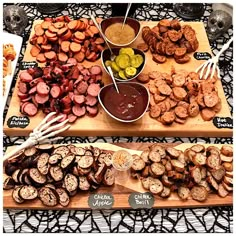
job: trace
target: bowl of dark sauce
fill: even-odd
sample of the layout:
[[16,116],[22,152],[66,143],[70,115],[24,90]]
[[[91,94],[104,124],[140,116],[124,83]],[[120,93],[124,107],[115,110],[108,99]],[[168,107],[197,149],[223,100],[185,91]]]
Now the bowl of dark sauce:
[[140,119],[144,115],[147,110],[149,105],[150,95],[148,89],[143,85],[138,83],[132,82],[117,82],[118,90],[119,88],[120,93],[117,92],[113,84],[107,85],[101,89],[99,94],[98,99],[101,105],[108,115],[117,120],[121,122],[129,123],[134,122]]

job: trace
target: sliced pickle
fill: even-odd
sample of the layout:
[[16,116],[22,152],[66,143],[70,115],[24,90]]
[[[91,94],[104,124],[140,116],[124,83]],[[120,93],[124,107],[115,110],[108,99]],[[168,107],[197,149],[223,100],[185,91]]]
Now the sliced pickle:
[[131,63],[131,66],[135,68],[136,68],[140,67],[144,60],[142,56],[138,54],[134,55],[129,58],[131,58],[131,62],[130,60]]
[[124,70],[120,70],[119,73],[119,77],[122,79],[127,80],[128,79],[125,74],[125,71]]
[[120,54],[122,55],[118,55],[116,58],[116,62],[118,66],[122,69],[124,69],[130,66],[130,57],[126,54]]
[[120,56],[122,54],[126,54],[130,56],[131,56],[135,54],[133,49],[131,48],[121,48],[119,51]]
[[129,78],[131,78],[135,76],[137,72],[137,69],[133,67],[127,67],[125,70],[125,75]]
[[114,72],[119,72],[120,71],[120,67],[118,66],[116,62],[112,61],[114,62],[111,62],[111,67]]

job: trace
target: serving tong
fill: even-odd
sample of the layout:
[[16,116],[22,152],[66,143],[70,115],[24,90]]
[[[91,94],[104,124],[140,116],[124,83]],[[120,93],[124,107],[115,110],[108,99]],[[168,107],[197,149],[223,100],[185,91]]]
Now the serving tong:
[[[229,48],[230,45],[233,40],[233,36],[227,43],[223,45],[222,49],[216,54],[216,56],[210,59],[205,62],[200,66],[196,69],[196,72],[202,71],[200,73],[200,79],[202,79],[204,74],[204,72],[205,74],[204,79],[207,79],[211,71],[211,73],[210,79],[212,79],[215,73],[215,69],[217,71],[217,75],[219,79],[220,77],[220,72],[219,68],[217,64],[219,60],[220,55]],[[206,74],[205,71],[205,70],[207,67]]]
[[59,120],[63,118],[63,115],[58,116],[55,118],[51,119],[55,114],[56,116],[56,112],[52,112],[47,115],[37,127],[33,129],[33,132],[29,134],[29,138],[24,142],[13,150],[5,155],[3,161],[4,161],[18,153],[22,150],[38,144],[47,143],[49,143],[62,139],[62,137],[59,137],[51,138],[58,134],[68,129],[72,125],[66,125],[67,121],[68,123],[68,119],[67,119],[62,122],[58,123]]

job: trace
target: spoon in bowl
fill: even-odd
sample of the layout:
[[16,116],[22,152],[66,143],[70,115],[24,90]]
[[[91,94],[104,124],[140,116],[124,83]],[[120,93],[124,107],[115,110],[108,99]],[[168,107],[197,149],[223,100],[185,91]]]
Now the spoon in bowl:
[[132,4],[133,3],[128,3],[128,4],[125,16],[122,26],[122,30],[123,30],[127,17]]
[[113,72],[110,66],[107,67],[107,68],[109,72],[112,79],[114,85],[117,92],[118,93],[120,93],[117,85],[114,77]]
[[107,46],[110,51],[111,55],[110,57],[111,61],[114,61],[115,57],[116,57],[111,48],[109,44],[106,39],[106,38],[97,22],[93,15],[90,15],[90,17],[99,31],[104,40],[107,45]]

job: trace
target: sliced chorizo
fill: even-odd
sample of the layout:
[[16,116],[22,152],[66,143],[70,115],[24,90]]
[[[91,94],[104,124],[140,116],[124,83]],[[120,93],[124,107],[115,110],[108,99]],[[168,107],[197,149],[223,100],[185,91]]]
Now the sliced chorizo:
[[84,106],[80,107],[79,105],[74,105],[72,108],[72,110],[73,114],[77,116],[77,117],[81,117],[85,115],[86,111],[86,110]]

